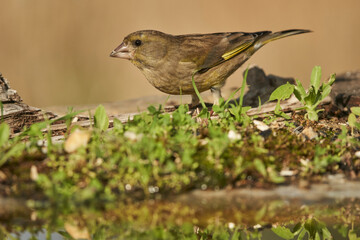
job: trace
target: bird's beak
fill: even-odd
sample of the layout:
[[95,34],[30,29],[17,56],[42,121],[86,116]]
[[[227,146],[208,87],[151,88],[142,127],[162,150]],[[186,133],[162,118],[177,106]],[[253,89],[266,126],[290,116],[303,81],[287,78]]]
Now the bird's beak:
[[110,53],[110,57],[115,57],[120,58],[127,59],[129,60],[133,58],[133,52],[124,42],[122,43]]

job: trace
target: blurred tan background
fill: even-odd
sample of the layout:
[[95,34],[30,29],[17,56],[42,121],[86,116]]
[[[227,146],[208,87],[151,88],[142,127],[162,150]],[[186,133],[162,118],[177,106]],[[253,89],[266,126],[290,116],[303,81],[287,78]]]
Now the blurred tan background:
[[[12,87],[18,91],[26,103],[40,107],[55,105],[72,105],[109,102],[154,95],[165,95],[150,85],[137,68],[127,61],[108,57],[110,53],[128,33],[143,29],[154,29],[173,34],[200,33],[231,31],[250,31],[271,30],[275,31],[293,28],[312,29],[314,33],[295,36],[271,43],[260,50],[247,63],[256,64],[263,68],[266,72],[286,77],[296,77],[307,86],[313,65],[322,65],[324,78],[333,72],[339,73],[360,68],[360,0],[341,1],[335,0],[308,0],[298,1],[282,0],[260,1],[224,0],[220,1],[200,0],[183,0],[179,1],[159,0],[139,0],[135,1],[113,0],[10,0],[0,0],[0,72],[10,80]],[[243,67],[230,77],[225,87],[241,86]]]

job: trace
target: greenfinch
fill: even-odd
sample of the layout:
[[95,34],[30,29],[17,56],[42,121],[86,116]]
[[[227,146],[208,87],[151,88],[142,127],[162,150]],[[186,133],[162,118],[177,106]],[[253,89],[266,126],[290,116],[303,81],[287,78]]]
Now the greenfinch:
[[310,32],[309,30],[293,29],[272,33],[271,31],[263,31],[251,33],[243,32],[229,32],[204,34],[172,35],[153,30],[143,30],[132,33],[125,37],[122,43],[111,52],[110,56],[126,59],[130,60],[136,67],[138,67],[152,85],[159,90],[165,93],[173,95],[178,95],[183,94],[192,96],[191,106],[197,105],[199,100],[191,83],[193,78],[199,93],[210,89],[214,100],[214,104],[218,104],[221,97],[221,89],[228,77],[233,73],[259,49],[269,42],[288,36]]

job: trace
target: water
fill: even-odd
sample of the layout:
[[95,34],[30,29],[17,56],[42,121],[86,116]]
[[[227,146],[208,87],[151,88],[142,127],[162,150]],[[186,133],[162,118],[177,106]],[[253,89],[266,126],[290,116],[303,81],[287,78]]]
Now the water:
[[[10,199],[1,199],[0,204],[0,239],[162,239],[224,239],[247,239],[285,239],[274,233],[277,229],[282,231],[280,235],[293,230],[296,225],[301,227],[310,234],[312,230],[326,236],[328,230],[333,239],[358,239],[352,236],[360,236],[360,200],[356,198],[325,198],[317,199],[294,197],[280,197],[273,194],[239,194],[234,191],[220,191],[216,192],[197,191],[184,195],[140,201],[125,200],[109,203],[94,203],[86,205],[77,205],[70,203],[58,203],[55,207],[46,202],[39,202]],[[311,239],[305,236],[304,239]],[[297,239],[296,237],[287,239]]]

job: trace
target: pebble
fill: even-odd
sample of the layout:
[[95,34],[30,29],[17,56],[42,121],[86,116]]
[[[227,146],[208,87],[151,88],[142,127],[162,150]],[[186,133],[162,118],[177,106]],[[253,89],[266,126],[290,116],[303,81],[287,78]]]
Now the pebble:
[[241,135],[233,130],[230,130],[228,133],[228,137],[229,139],[234,141],[239,140],[241,139]]
[[144,134],[137,134],[134,132],[130,131],[126,131],[124,134],[124,138],[125,137],[130,140],[135,141],[140,141],[142,139],[143,135]]
[[264,131],[268,131],[270,128],[270,127],[261,121],[255,120],[253,120],[253,122],[257,129],[264,132]]
[[314,128],[310,127],[308,127],[304,129],[301,133],[301,135],[307,139],[311,140],[317,138],[318,136],[317,132],[312,129]]
[[295,171],[291,170],[281,170],[280,172],[280,176],[288,177],[293,176],[295,175]]
[[36,181],[38,178],[38,174],[37,167],[34,165],[32,165],[30,169],[30,176],[31,180]]
[[76,129],[73,133],[71,133],[67,140],[66,140],[64,144],[64,148],[67,153],[70,153],[75,151],[79,148],[83,146],[86,146],[89,140],[91,135],[89,131]]

